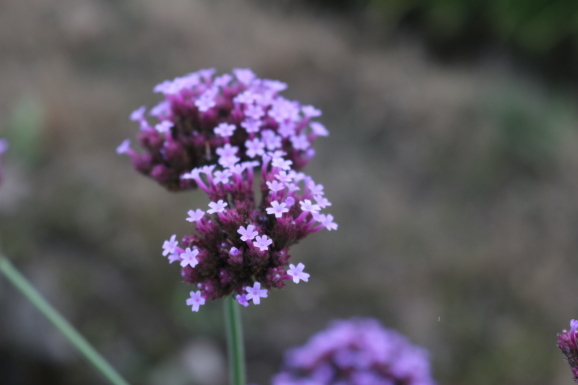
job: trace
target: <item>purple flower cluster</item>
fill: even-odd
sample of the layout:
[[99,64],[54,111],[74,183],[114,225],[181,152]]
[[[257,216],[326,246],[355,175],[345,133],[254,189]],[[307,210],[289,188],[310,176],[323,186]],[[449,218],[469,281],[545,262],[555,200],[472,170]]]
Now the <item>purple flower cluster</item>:
[[574,376],[574,381],[578,383],[578,320],[571,320],[570,325],[570,331],[564,330],[558,336],[558,346],[564,355],[571,368],[571,370]]
[[[164,100],[148,111],[157,123],[150,123],[146,116],[146,108],[142,106],[131,114],[131,120],[138,122],[141,130],[138,139],[145,152],[140,154],[133,150],[127,138],[117,149],[117,153],[126,153],[131,157],[134,167],[140,172],[152,178],[172,192],[196,188],[195,180],[181,177],[193,168],[219,164],[224,167],[232,166],[235,160],[243,162],[259,157],[266,152],[283,151],[295,170],[301,170],[315,154],[311,144],[317,136],[325,136],[329,134],[322,124],[312,120],[322,114],[316,108],[283,98],[278,94],[286,88],[286,84],[274,80],[258,79],[250,69],[234,69],[233,75],[225,74],[215,77],[215,69],[205,69],[184,76],[162,82],[153,89],[163,94]],[[229,153],[233,147],[237,150],[234,154]],[[222,156],[223,151],[231,156]]]
[[3,153],[8,149],[9,145],[8,141],[4,139],[0,139],[0,184],[2,183],[4,176],[2,166],[2,162],[1,164]]
[[329,135],[324,126],[314,120],[322,112],[311,106],[288,100],[278,94],[287,87],[282,82],[257,78],[250,69],[235,69],[232,74],[215,76],[215,69],[204,69],[157,85],[153,90],[164,94],[164,100],[148,111],[157,123],[150,123],[144,106],[133,112],[130,119],[140,124],[139,142],[145,151],[139,154],[132,149],[127,139],[117,149],[118,154],[129,154],[137,170],[151,177],[171,191],[177,191],[198,188],[208,194],[210,201],[207,209],[189,210],[187,220],[193,224],[193,231],[179,242],[174,235],[163,243],[163,256],[180,264],[183,280],[196,286],[197,290],[191,292],[187,304],[196,312],[206,301],[232,294],[241,305],[259,304],[271,288],[281,288],[290,280],[296,283],[309,280],[303,263],[289,264],[289,248],[309,234],[323,229],[334,230],[338,228],[330,214],[324,214],[320,211],[332,204],[324,197],[323,186],[300,171],[314,155],[312,144],[316,137]]
[[[171,263],[176,261],[181,265],[183,281],[196,285],[198,291],[192,291],[188,303],[195,312],[206,301],[233,294],[240,304],[248,307],[250,300],[256,305],[266,296],[270,288],[283,288],[288,280],[296,282],[308,280],[309,274],[305,273],[303,264],[289,264],[289,248],[309,234],[323,229],[334,230],[338,228],[331,214],[322,214],[321,210],[332,204],[324,197],[323,186],[315,183],[311,177],[291,169],[292,161],[284,158],[282,150],[263,154],[259,160],[240,162],[236,155],[238,148],[227,145],[221,154],[218,162],[222,167],[211,165],[200,167],[182,175],[182,179],[194,181],[201,190],[208,194],[211,201],[206,211],[199,209],[188,211],[187,221],[193,223],[193,234],[184,237],[179,245],[174,234],[163,246],[163,253]],[[230,160],[225,157],[235,157]]]
[[383,328],[376,319],[353,319],[349,320],[334,321],[329,328],[313,336],[304,346],[291,349],[286,353],[283,370],[273,377],[272,385],[383,385],[431,385],[436,383],[431,376],[427,350],[423,348],[412,345],[405,337],[393,330]]

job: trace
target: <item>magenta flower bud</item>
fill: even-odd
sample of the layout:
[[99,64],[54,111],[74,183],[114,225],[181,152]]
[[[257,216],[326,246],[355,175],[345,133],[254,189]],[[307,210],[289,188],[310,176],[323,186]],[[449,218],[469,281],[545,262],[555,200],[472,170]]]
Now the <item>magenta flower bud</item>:
[[327,385],[342,384],[367,385],[371,384],[412,385],[435,385],[430,372],[430,365],[427,351],[423,348],[412,345],[404,336],[393,330],[383,328],[377,320],[370,319],[335,320],[328,328],[314,335],[304,346],[287,350],[281,372],[273,377],[271,385],[287,385],[308,384]]
[[573,375],[574,382],[578,382],[578,320],[570,320],[570,331],[564,330],[561,333],[557,335],[558,339],[558,346],[564,355],[571,368]]
[[[250,69],[234,69],[233,75],[227,74],[214,77],[214,69],[206,69],[170,80],[165,81],[155,87],[154,91],[162,94],[164,99],[147,113],[144,105],[130,114],[130,119],[138,123],[141,131],[137,138],[144,151],[140,154],[130,148],[130,143],[125,141],[116,152],[129,155],[136,169],[172,191],[181,191],[197,187],[194,181],[182,183],[182,176],[194,168],[219,164],[224,167],[258,158],[266,152],[283,151],[293,170],[301,170],[314,155],[312,144],[316,137],[329,135],[322,124],[312,120],[321,115],[321,111],[311,106],[303,106],[298,102],[285,99],[280,94],[286,87],[285,83],[257,78]],[[235,154],[223,156],[220,150],[237,149]]]

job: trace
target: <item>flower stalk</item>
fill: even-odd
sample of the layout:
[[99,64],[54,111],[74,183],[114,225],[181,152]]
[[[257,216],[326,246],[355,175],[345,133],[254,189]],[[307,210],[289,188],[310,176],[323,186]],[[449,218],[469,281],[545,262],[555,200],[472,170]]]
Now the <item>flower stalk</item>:
[[243,332],[240,313],[240,307],[236,300],[234,300],[233,296],[227,296],[224,301],[224,308],[225,324],[227,339],[228,356],[229,366],[230,385],[245,385],[246,381],[245,374],[245,364],[244,351]]
[[73,326],[51,305],[50,305],[32,285],[10,262],[6,257],[0,254],[0,271],[55,327],[64,335],[93,366],[113,385],[128,385],[127,381],[123,379],[120,375]]

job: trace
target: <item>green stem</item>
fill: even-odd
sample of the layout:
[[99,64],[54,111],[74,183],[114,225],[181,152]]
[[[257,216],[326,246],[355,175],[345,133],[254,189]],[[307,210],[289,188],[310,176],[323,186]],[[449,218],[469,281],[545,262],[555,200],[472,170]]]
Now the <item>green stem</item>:
[[230,381],[230,385],[245,385],[245,363],[244,354],[243,333],[241,321],[239,304],[237,302],[232,296],[226,296],[224,303],[225,324],[227,335],[227,342],[229,363]]
[[85,357],[106,378],[114,385],[128,385],[128,382],[123,379],[118,373],[90,344],[56,309],[49,304],[31,284],[10,262],[7,258],[0,254],[0,270],[17,289],[59,330]]

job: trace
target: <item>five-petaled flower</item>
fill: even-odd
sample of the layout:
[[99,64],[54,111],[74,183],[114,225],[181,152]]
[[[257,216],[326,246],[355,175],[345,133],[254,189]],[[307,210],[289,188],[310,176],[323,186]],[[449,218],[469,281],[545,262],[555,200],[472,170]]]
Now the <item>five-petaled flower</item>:
[[256,236],[255,239],[254,245],[260,249],[262,251],[263,251],[267,250],[269,246],[274,242],[265,235],[262,236]]
[[280,203],[276,201],[272,201],[271,203],[271,207],[266,209],[267,214],[274,214],[276,218],[281,218],[283,214],[289,211],[289,208],[286,208],[287,204],[283,202],[281,203]]
[[187,247],[185,251],[184,252],[180,254],[181,260],[180,264],[182,267],[189,266],[193,268],[198,264],[198,261],[196,257],[199,253],[198,249],[195,248],[193,249]]
[[203,210],[199,209],[195,210],[189,210],[187,213],[189,216],[186,220],[190,222],[196,222],[200,220],[205,214],[205,213]]
[[227,203],[222,200],[217,201],[219,202],[210,202],[209,205],[210,209],[206,211],[210,214],[216,213],[220,213],[224,211],[226,206],[227,206]]
[[246,295],[246,299],[247,301],[252,300],[254,305],[259,305],[260,303],[260,298],[267,298],[268,294],[266,289],[261,289],[261,285],[259,282],[255,282],[253,286],[254,287],[246,287],[245,289],[247,293]]
[[253,225],[248,225],[246,228],[242,226],[236,231],[241,235],[241,239],[242,241],[246,241],[253,240],[258,234],[257,230],[256,232],[255,230],[255,226]]
[[219,135],[223,137],[228,137],[232,136],[234,131],[237,127],[235,125],[224,123],[220,123],[214,130],[215,134]]
[[306,281],[307,283],[310,276],[310,274],[304,272],[305,265],[303,263],[299,263],[297,266],[290,264],[290,268],[288,269],[287,274],[291,276],[293,279],[294,283],[299,283],[300,280]]
[[311,200],[308,200],[308,199],[301,202],[300,203],[302,210],[316,214],[319,212],[320,208],[320,206],[316,204],[312,204]]
[[178,243],[176,240],[176,235],[172,235],[170,239],[165,241],[164,242],[162,247],[163,249],[162,255],[165,256],[175,253],[176,248],[178,247]]
[[202,294],[199,290],[195,292],[191,291],[190,294],[190,298],[186,299],[186,303],[188,306],[192,306],[192,311],[197,312],[198,312],[200,306],[205,304],[205,300],[202,296]]

